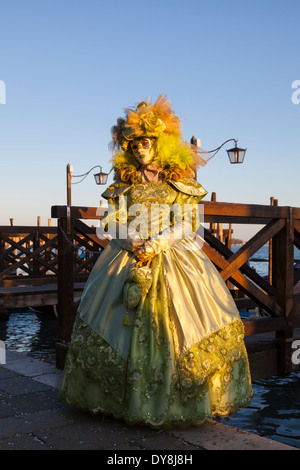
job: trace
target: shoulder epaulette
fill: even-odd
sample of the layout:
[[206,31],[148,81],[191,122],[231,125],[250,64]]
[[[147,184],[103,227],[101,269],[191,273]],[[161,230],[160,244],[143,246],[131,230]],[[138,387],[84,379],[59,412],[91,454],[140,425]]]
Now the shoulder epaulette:
[[106,189],[102,194],[101,196],[106,199],[109,199],[118,197],[123,194],[129,189],[131,185],[123,182],[116,182],[107,187]]
[[204,196],[209,193],[202,187],[202,185],[195,180],[191,178],[182,178],[182,180],[178,181],[174,181],[170,180],[169,183],[178,190],[186,194],[196,196],[200,196],[204,197]]

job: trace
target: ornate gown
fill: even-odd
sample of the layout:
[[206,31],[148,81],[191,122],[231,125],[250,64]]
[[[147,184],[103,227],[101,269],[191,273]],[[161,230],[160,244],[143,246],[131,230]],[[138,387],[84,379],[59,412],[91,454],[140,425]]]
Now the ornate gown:
[[[130,239],[113,239],[99,257],[88,279],[78,310],[59,393],[59,399],[94,414],[101,413],[124,419],[129,424],[139,423],[158,428],[197,425],[210,420],[216,415],[224,416],[248,405],[252,395],[252,388],[242,322],[230,292],[217,270],[202,250],[194,235],[198,222],[193,218],[185,217],[185,221],[173,218],[171,230],[173,236],[165,237],[163,211],[170,214],[170,207],[196,207],[207,192],[193,179],[186,178],[178,182],[148,182],[129,185],[122,182],[111,185],[102,195],[114,206],[117,222],[122,219],[119,202],[122,195],[128,211],[127,228],[132,220],[129,209],[139,202],[149,212],[157,203],[162,210],[155,218],[160,223],[151,225],[145,216],[140,220],[151,239],[156,254],[148,268],[142,269],[138,268]],[[109,223],[109,214],[104,220]],[[178,235],[180,229],[183,236]]]

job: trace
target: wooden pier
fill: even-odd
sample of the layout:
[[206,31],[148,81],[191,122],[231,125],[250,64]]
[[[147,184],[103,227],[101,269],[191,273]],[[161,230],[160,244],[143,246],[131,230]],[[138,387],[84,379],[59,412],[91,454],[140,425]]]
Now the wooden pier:
[[[300,319],[300,270],[294,270],[294,246],[300,249],[300,208],[274,205],[260,205],[225,203],[213,201],[204,201],[204,221],[205,225],[203,250],[215,265],[230,288],[235,301],[240,311],[256,308],[260,312],[260,316],[244,320],[245,330],[245,340],[249,356],[252,378],[258,378],[289,373],[295,368],[291,361],[293,340],[299,337]],[[97,236],[96,228],[88,225],[83,221],[101,219],[105,208],[87,207],[53,206],[51,217],[57,219],[57,227],[0,227],[0,309],[19,306],[50,305],[57,304],[58,316],[58,329],[56,359],[57,367],[62,369],[70,339],[76,308],[89,273],[108,241]],[[234,224],[255,224],[263,227],[234,254],[231,249],[230,238]],[[265,243],[269,243],[270,255],[270,266],[268,279],[260,276],[249,264],[249,260]],[[20,267],[26,272],[27,276],[17,276],[16,271]],[[223,229],[224,225],[228,225],[228,229]]]
[[[0,226],[0,310],[15,308],[52,306],[58,306],[58,271],[59,257],[58,253],[62,253],[63,233],[58,231],[58,227],[44,226],[11,226]],[[78,220],[79,229],[73,242],[73,261],[75,273],[72,287],[74,302],[80,300],[85,283],[94,263],[95,259],[106,245],[106,241],[102,242],[98,239],[93,241],[94,231],[84,224],[84,233],[83,235],[80,224]]]

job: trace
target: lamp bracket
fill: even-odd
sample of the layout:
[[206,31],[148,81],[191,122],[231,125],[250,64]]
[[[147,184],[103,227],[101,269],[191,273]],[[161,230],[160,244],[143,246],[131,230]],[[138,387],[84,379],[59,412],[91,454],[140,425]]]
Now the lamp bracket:
[[100,168],[100,171],[102,171],[102,167],[98,165],[97,165],[93,167],[89,170],[89,171],[83,174],[79,175],[72,175],[72,178],[77,177],[84,177],[79,181],[75,182],[71,182],[71,184],[78,184],[85,179],[88,174],[94,169],[96,168]]

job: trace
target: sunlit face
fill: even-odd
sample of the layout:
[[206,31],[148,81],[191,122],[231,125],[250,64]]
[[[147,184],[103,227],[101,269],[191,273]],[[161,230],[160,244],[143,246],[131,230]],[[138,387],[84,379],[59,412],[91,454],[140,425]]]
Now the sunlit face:
[[154,157],[154,153],[153,140],[143,137],[141,138],[136,139],[130,143],[131,147],[131,148],[134,155],[139,162],[143,165],[147,165],[152,162],[152,161]]

